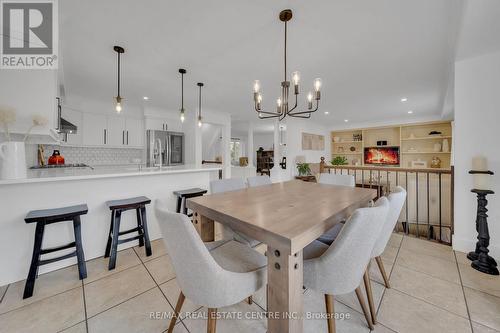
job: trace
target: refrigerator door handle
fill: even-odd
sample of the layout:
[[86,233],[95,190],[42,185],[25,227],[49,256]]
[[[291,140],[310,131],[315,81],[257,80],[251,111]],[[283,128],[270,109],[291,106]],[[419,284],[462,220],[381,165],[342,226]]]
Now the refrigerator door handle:
[[166,164],[169,165],[171,164],[171,141],[170,134],[167,134],[166,137]]

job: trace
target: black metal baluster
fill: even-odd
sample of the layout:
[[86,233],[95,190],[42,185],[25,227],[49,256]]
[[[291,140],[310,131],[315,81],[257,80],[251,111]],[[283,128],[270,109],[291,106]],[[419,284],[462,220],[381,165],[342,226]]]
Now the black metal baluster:
[[419,238],[419,195],[418,172],[415,173],[416,177],[416,218],[417,230],[416,235],[417,233],[417,238]]
[[439,196],[438,200],[439,204],[439,242],[442,243],[442,206],[441,197],[442,185],[441,181],[442,181],[441,173],[438,174],[439,181],[438,188]]
[[431,237],[430,222],[430,193],[429,176],[429,172],[427,172],[427,238],[429,241]]
[[[408,207],[408,194],[405,200],[406,218],[406,224],[405,233],[408,234],[409,234],[409,230]],[[408,171],[406,171],[405,174],[405,186],[408,193]]]
[[390,194],[391,193],[389,179],[389,171],[386,171],[386,180],[387,190],[387,194]]

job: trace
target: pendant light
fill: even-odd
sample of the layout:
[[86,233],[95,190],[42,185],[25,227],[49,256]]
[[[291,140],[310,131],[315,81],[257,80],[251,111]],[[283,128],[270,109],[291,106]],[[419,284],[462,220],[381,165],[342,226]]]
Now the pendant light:
[[115,97],[116,103],[115,109],[118,114],[122,111],[122,107],[121,102],[122,102],[122,98],[120,95],[120,69],[121,71],[120,64],[120,55],[124,53],[125,51],[123,47],[118,46],[114,46],[113,48],[116,53],[117,51],[117,57],[118,59],[117,64],[118,68],[117,73],[117,96]]
[[181,75],[181,101],[180,118],[181,122],[184,122],[185,118],[184,101],[183,91],[183,87],[184,83],[183,78],[187,71],[186,70],[181,68],[180,70],[179,68],[179,72]]
[[201,106],[202,102],[202,96],[201,94],[202,88],[204,85],[203,83],[199,82],[198,81],[197,85],[199,88],[199,103],[198,120],[198,127],[201,127],[202,125],[202,110]]

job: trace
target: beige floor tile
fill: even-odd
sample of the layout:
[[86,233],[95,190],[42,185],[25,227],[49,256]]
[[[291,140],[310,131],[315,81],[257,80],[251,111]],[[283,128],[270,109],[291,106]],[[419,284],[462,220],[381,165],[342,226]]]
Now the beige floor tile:
[[[369,270],[371,280],[378,283],[379,284],[385,285],[384,282],[382,275],[376,262],[374,258],[373,260],[372,258],[370,266],[370,272]],[[389,261],[382,259],[383,264],[387,275],[390,281],[391,272],[393,268],[393,263]]]
[[473,322],[472,323],[473,332],[476,333],[499,333],[500,331],[498,331],[480,324]]
[[82,287],[80,287],[30,304],[24,307],[0,315],[0,331],[4,333],[21,333],[25,332],[30,333],[35,332],[39,333],[48,332],[57,332],[70,327],[86,319],[85,318],[83,295]]
[[400,265],[438,278],[458,284],[460,284],[460,280],[456,263],[448,260],[444,260],[439,258],[418,253],[401,248],[395,265]]
[[391,236],[387,245],[390,246],[394,247],[399,248],[403,239],[404,236],[401,234],[397,233],[393,233]]
[[168,253],[167,252],[162,239],[158,239],[151,242],[152,255],[148,257],[145,252],[145,247],[140,247],[138,246],[134,247],[134,249],[136,253],[143,262],[146,262],[164,255]]
[[482,273],[470,267],[470,261],[467,265],[459,264],[459,267],[463,285],[495,296],[500,297],[500,276],[496,276]]
[[85,285],[85,291],[87,314],[89,318],[120,303],[129,299],[154,287],[155,283],[143,265],[136,266]]
[[456,251],[455,252],[456,259],[459,264],[470,265],[471,261],[467,258],[467,254],[462,252]]
[[44,274],[41,275],[36,279],[33,296],[23,300],[23,295],[26,280],[19,281],[10,285],[0,305],[0,314],[26,305],[60,293],[81,286],[82,282],[79,278],[78,270],[76,265],[74,265],[69,267]]
[[83,321],[69,328],[62,331],[61,333],[87,333],[87,327],[85,321]]
[[[327,332],[327,321],[323,316],[326,312],[324,295],[309,289],[304,294],[304,308],[306,319],[304,321],[304,333],[312,333]],[[369,332],[369,328],[364,316],[355,310],[335,300],[334,305],[335,313],[339,316],[336,320],[336,324],[337,332],[351,332],[356,333]]]
[[398,333],[394,331],[379,323],[378,322],[376,326],[375,324],[375,327],[373,331],[370,332],[374,333]]
[[117,306],[112,308],[93,317],[88,320],[89,329],[89,333],[126,332],[162,332],[166,330],[170,322],[170,316],[173,312],[172,308],[158,288],[154,288]]
[[470,312],[471,320],[473,321],[497,330],[500,330],[500,298],[495,296],[490,295],[479,291],[465,287],[464,289],[468,307]]
[[404,267],[396,265],[392,273],[391,280],[392,289],[393,288],[442,308],[456,314],[468,319],[468,315],[463,291],[461,286],[447,281],[432,277],[426,274],[414,271]]
[[388,261],[386,262],[394,263],[398,254],[398,248],[390,246],[387,246],[381,256],[383,260]]
[[[175,308],[180,293],[180,289],[175,278],[159,286],[167,298],[173,308]],[[195,312],[201,308],[201,306],[195,304],[190,300],[186,298],[183,305],[181,312],[181,319],[185,317],[187,313]]]
[[[258,332],[265,333],[267,328],[267,322],[263,312],[256,304],[250,305],[244,302],[239,302],[241,303],[228,307],[217,309],[221,313],[226,313],[226,318],[217,320],[216,327],[217,333],[260,333]],[[183,320],[183,322],[190,332],[196,333],[201,332],[206,332],[207,323],[206,319],[207,313],[206,307],[193,314],[197,317],[192,316]],[[241,319],[236,318],[234,314],[230,317],[231,314],[241,312]],[[256,319],[250,319],[253,317],[259,316],[262,318]]]
[[165,255],[149,261],[144,264],[149,272],[153,277],[157,284],[161,284],[175,278],[175,272],[171,262],[169,255]]
[[108,270],[109,258],[103,258],[105,257],[98,258],[91,260],[86,263],[88,275],[84,282],[86,284],[95,281],[99,279],[121,271],[142,263],[133,249],[129,248],[118,252],[115,270]]
[[[335,299],[340,302],[354,309],[362,314],[362,310],[355,292],[350,292],[352,293],[341,295],[335,295]],[[376,283],[371,283],[372,287],[372,292],[376,310],[377,309],[381,301],[385,288],[383,285]],[[368,306],[367,299],[364,284],[362,283],[361,287],[364,297],[365,302]]]
[[414,333],[427,332],[431,333],[438,332],[456,332],[458,333],[471,332],[470,325],[468,320],[425,302],[404,294],[393,289],[387,289],[384,296],[378,315],[378,321],[385,326],[399,333]]
[[455,262],[455,257],[451,246],[445,245],[430,241],[416,238],[408,236],[405,236],[403,240],[401,245],[401,249],[403,249],[422,254],[439,258],[450,261]]

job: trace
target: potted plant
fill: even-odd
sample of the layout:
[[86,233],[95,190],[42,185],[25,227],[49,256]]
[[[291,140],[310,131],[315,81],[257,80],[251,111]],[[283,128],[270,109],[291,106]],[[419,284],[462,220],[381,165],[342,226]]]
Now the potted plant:
[[297,163],[297,167],[296,165],[299,175],[300,176],[307,176],[311,174],[311,171],[309,163]]
[[344,156],[338,156],[334,158],[333,158],[331,162],[332,165],[347,165],[348,163],[347,158]]

